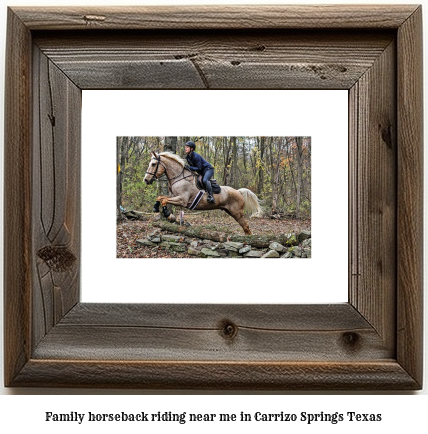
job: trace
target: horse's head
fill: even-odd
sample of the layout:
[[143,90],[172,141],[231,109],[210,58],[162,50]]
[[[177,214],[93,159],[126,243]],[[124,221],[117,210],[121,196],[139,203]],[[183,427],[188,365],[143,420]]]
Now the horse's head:
[[165,173],[165,167],[161,162],[161,156],[152,151],[152,157],[148,166],[144,180],[145,184],[152,184],[155,179],[157,179]]

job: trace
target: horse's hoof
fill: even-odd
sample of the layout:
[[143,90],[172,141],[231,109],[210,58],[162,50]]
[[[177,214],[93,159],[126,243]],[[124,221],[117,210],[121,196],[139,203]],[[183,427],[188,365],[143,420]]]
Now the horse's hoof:
[[167,206],[163,207],[163,216],[166,218],[168,218],[170,215],[171,214],[167,207],[165,207]]
[[155,213],[159,213],[160,211],[159,209],[160,205],[160,201],[156,201],[154,206],[153,208],[153,212]]

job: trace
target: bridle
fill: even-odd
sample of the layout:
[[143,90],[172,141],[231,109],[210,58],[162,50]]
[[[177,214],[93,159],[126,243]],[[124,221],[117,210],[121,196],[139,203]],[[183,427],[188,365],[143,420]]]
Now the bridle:
[[[153,156],[152,158],[156,159],[157,160],[157,164],[154,173],[150,173],[149,171],[146,171],[146,174],[152,175],[155,179],[159,179],[158,178],[156,174],[157,174],[158,169],[161,159],[160,155],[157,157]],[[166,174],[166,169],[165,165],[162,164],[162,165],[165,169],[165,176]]]
[[153,173],[146,171],[146,174],[152,175],[156,180],[160,178],[157,176],[157,172],[160,164],[164,167],[165,171],[164,173],[168,180],[170,182],[176,179],[182,175],[184,174],[184,170],[188,170],[190,173],[190,175],[184,176],[180,179],[176,180],[175,182],[171,183],[171,187],[176,183],[192,176],[194,176],[192,172],[188,168],[184,166],[183,169],[180,174],[172,178],[168,176],[166,167],[161,161],[161,157],[160,155],[157,157],[153,156],[152,159],[154,158],[157,162],[155,169]]

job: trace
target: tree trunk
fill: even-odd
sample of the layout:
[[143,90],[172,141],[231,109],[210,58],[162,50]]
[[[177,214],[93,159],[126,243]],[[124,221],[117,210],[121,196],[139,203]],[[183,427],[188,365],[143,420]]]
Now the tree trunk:
[[259,146],[259,160],[261,160],[256,163],[259,164],[258,168],[257,181],[258,179],[257,188],[257,193],[258,195],[262,194],[263,190],[264,179],[263,170],[263,163],[265,148],[265,137],[260,137]]
[[246,147],[246,143],[245,136],[242,140],[242,155],[244,171],[245,175],[247,174],[247,158]]
[[123,138],[121,137],[117,137],[117,154],[116,152],[117,158],[117,166],[116,171],[117,175],[116,190],[116,214],[117,222],[121,221],[123,219],[121,211],[122,191],[122,179],[120,163],[120,151]]
[[293,246],[298,244],[297,235],[293,234],[267,235],[229,235],[222,233],[214,232],[203,228],[193,227],[184,227],[169,223],[155,222],[152,225],[171,232],[183,234],[183,235],[202,239],[208,239],[212,241],[221,242],[231,241],[236,242],[241,242],[257,248],[265,248],[269,246],[271,242],[275,241],[285,246]]
[[117,221],[121,221],[123,218],[121,210],[122,202],[123,178],[126,167],[126,161],[128,150],[129,137],[118,137],[117,140],[117,192],[116,190],[117,196],[117,207]]
[[[168,136],[170,137],[165,137],[164,148],[164,152],[170,152],[175,154],[177,150],[177,137],[175,136]],[[167,176],[162,176],[159,180],[161,195],[168,196],[170,195],[168,181],[166,177]],[[171,213],[172,211],[172,206],[168,204],[168,209]]]
[[217,138],[213,138],[213,146],[214,150],[213,165],[214,167],[216,172],[215,177],[218,177],[218,166],[217,159],[218,161],[219,143],[220,142]]
[[228,185],[228,179],[230,174],[231,154],[231,146],[232,145],[228,144],[227,137],[224,137],[224,144],[223,148],[224,160],[223,183],[223,185]]
[[300,220],[300,210],[301,198],[302,178],[303,165],[302,162],[302,144],[303,138],[301,137],[296,137],[297,151],[297,168],[296,203],[296,218]]
[[171,152],[175,154],[177,150],[177,138],[176,136],[174,137],[165,137],[164,151],[167,152]]
[[233,188],[237,189],[238,166],[237,157],[238,154],[237,149],[237,142],[236,137],[231,137],[230,139],[232,154],[232,165],[230,174],[231,174],[230,180],[230,184]]
[[271,208],[274,215],[277,211],[277,187],[278,189],[277,180],[277,169],[279,165],[277,159],[278,155],[275,155],[274,146],[274,138],[270,136],[269,141],[269,145],[270,167],[270,176],[272,196],[272,204]]

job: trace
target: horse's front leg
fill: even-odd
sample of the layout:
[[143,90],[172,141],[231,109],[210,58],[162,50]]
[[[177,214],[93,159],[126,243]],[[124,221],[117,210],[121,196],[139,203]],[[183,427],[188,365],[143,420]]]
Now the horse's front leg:
[[160,200],[162,207],[167,206],[167,204],[182,206],[186,206],[188,202],[188,199],[181,196],[170,197],[166,196],[159,196],[157,200]]
[[161,195],[157,197],[156,200],[157,201],[162,201],[163,199],[167,199],[170,197],[163,195]]
[[159,213],[160,209],[159,209],[161,202],[164,198],[167,198],[167,196],[158,196],[155,203],[153,208],[153,212],[158,213]]
[[180,196],[171,197],[163,196],[159,196],[157,200],[160,200],[162,207],[164,217],[168,218],[170,215],[170,213],[167,207],[168,204],[181,206],[185,207],[186,206],[188,202],[188,198]]

